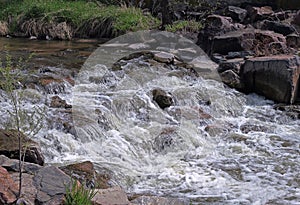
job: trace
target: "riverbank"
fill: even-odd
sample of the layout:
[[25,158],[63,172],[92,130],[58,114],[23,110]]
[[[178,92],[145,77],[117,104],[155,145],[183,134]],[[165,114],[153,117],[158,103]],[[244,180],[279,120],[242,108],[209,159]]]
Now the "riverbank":
[[111,5],[102,5],[94,2],[80,1],[61,1],[57,0],[51,1],[41,1],[35,0],[31,1],[27,0],[23,1],[14,0],[12,1],[1,3],[0,19],[2,22],[0,25],[1,35],[8,35],[18,37],[28,37],[42,39],[52,39],[69,40],[73,38],[112,38],[130,31],[144,30],[158,28],[159,24],[159,20],[150,15],[145,15],[141,9],[131,7]]

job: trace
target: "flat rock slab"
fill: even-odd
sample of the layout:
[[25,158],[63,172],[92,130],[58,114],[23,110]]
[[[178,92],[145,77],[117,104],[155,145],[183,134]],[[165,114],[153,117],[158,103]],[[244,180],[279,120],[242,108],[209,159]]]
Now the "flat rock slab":
[[96,205],[123,205],[130,204],[130,203],[125,192],[119,187],[112,187],[114,188],[104,189],[96,189],[97,193],[93,199],[92,200],[93,204]]
[[66,192],[66,186],[70,185],[71,181],[70,177],[58,168],[54,166],[50,166],[40,169],[34,177],[34,183],[38,191],[37,195],[37,199],[40,203],[44,203],[48,201],[55,196],[60,196],[65,194]]
[[250,59],[245,62],[241,69],[241,78],[246,92],[255,92],[277,102],[292,104],[300,99],[300,94],[299,82],[300,68],[300,60],[298,56],[288,55],[282,55],[278,56],[259,57]]

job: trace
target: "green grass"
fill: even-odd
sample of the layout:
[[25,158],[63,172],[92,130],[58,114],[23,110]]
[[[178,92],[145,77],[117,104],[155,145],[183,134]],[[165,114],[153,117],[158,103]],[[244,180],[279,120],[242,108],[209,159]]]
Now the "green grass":
[[194,20],[185,21],[187,20],[183,21],[177,21],[175,22],[171,25],[167,25],[166,27],[166,31],[173,32],[178,32],[176,31],[185,32],[199,32],[200,28],[201,30],[203,26],[202,23],[198,22]]
[[31,19],[36,19],[41,20],[44,22],[66,22],[75,29],[79,27],[89,20],[94,19],[100,19],[104,20],[109,19],[112,21],[112,25],[113,33],[124,33],[128,31],[136,31],[138,30],[155,28],[159,26],[159,20],[151,16],[145,16],[139,8],[123,7],[113,5],[109,6],[102,6],[100,7],[95,3],[82,0],[31,0],[2,0],[0,3],[0,20],[7,20],[12,17],[16,22],[20,22]]

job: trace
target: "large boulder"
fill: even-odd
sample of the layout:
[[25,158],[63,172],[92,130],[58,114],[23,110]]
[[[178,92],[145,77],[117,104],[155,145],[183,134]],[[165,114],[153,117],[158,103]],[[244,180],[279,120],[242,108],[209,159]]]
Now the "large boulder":
[[281,34],[275,33],[271,31],[264,31],[257,29],[246,29],[242,30],[230,32],[223,35],[213,37],[213,42],[211,46],[212,53],[219,53],[225,55],[230,52],[245,51],[253,51],[256,56],[268,55],[283,54],[288,52],[286,44],[286,38]]
[[44,163],[44,157],[41,152],[41,150],[38,144],[23,134],[14,130],[6,130],[0,129],[0,155],[4,155],[10,158],[17,159],[19,159],[19,136],[22,142],[22,148],[24,152],[26,149],[25,156],[25,161],[41,165],[45,164]]
[[11,204],[17,200],[16,195],[17,197],[18,191],[18,186],[14,181],[6,169],[0,166],[0,204]]
[[293,33],[297,31],[296,30],[295,27],[290,24],[278,21],[263,20],[259,25],[259,28],[263,30],[268,30],[285,35],[285,36]]
[[290,104],[294,103],[300,99],[300,91],[299,87],[300,82],[299,78],[300,72],[300,60],[298,56],[288,55],[282,55],[278,56],[258,57],[249,59],[248,59],[242,67],[241,70],[241,77],[244,87],[245,92],[255,92],[275,101]]
[[58,198],[62,200],[64,195],[66,192],[66,187],[71,185],[71,178],[66,174],[58,168],[53,166],[46,166],[48,167],[44,167],[37,172],[33,179],[33,182],[37,190],[36,198],[36,202],[38,202],[38,204],[43,204],[48,202],[54,199]]
[[211,45],[214,37],[219,36],[231,31],[235,31],[241,28],[243,28],[243,26],[239,24],[233,24],[232,22],[232,18],[218,15],[211,15],[206,18],[205,25],[206,25],[204,29],[199,33],[198,38],[197,44],[201,46],[201,47],[205,52],[210,54]]

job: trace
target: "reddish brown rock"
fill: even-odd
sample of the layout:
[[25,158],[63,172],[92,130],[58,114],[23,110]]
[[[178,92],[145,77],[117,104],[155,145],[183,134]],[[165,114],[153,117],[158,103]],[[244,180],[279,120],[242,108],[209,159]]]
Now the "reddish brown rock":
[[157,104],[158,104],[161,109],[163,109],[169,107],[173,104],[173,100],[171,96],[165,91],[161,89],[155,89],[152,91],[153,99]]
[[244,85],[244,92],[255,92],[275,101],[285,103],[292,104],[300,99],[299,79],[300,71],[300,60],[298,56],[288,55],[282,55],[278,56],[258,57],[247,60],[241,69],[241,78]]
[[97,173],[95,169],[93,163],[89,161],[84,161],[86,162],[75,163],[77,164],[71,164],[67,166],[61,167],[59,168],[62,170],[67,174],[80,181],[81,183],[93,188],[96,187],[96,188],[105,189],[110,187],[109,182],[111,178],[108,172],[103,171],[103,173]]
[[66,101],[61,99],[59,96],[53,96],[51,99],[50,107],[55,108],[72,108],[72,106],[66,103]]
[[22,141],[22,146],[25,151],[26,149],[25,157],[25,161],[41,165],[45,164],[44,163],[44,157],[41,152],[41,150],[37,143],[32,140],[23,134],[18,132],[14,130],[6,130],[0,129],[0,154],[4,155],[10,158],[17,159],[19,159],[19,150],[18,141],[18,137],[19,135]]
[[17,197],[18,191],[18,186],[14,181],[10,175],[7,171],[7,170],[2,167],[0,167],[0,204],[11,204],[17,200],[16,195]]
[[259,20],[263,20],[267,18],[274,13],[271,7],[267,6],[262,6],[264,7],[248,7],[248,16],[250,16],[250,20],[251,22],[255,22]]
[[125,205],[130,203],[125,192],[119,187],[112,187],[114,188],[104,189],[97,189],[95,190],[97,193],[93,199],[92,200],[92,201],[94,205]]
[[253,51],[256,56],[267,55],[283,54],[288,52],[286,44],[286,39],[282,34],[278,34],[271,31],[264,31],[257,29],[246,29],[237,31],[229,32],[223,35],[214,37],[211,50],[212,50],[212,53],[228,54],[229,52],[248,51]]

